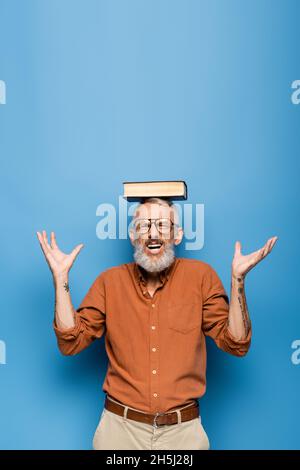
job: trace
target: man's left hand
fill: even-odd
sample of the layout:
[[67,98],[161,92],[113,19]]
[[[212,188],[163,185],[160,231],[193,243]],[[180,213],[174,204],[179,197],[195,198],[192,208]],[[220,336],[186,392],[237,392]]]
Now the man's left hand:
[[232,275],[236,277],[244,277],[250,270],[270,253],[278,238],[277,236],[270,238],[262,248],[254,252],[244,256],[241,252],[241,244],[238,240],[235,244],[235,250],[234,257],[232,263]]

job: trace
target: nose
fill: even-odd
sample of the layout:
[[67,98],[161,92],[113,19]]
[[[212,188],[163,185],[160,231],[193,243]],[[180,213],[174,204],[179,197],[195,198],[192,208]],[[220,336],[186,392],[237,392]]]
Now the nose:
[[153,220],[151,226],[151,227],[149,231],[149,238],[154,239],[159,238],[159,233]]

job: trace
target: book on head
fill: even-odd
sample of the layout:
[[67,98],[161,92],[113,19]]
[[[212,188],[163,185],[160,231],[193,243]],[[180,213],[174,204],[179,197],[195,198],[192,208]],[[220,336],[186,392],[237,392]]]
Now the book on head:
[[175,181],[155,181],[133,182],[123,182],[124,192],[123,197],[129,201],[135,201],[142,200],[146,198],[154,197],[165,198],[175,200],[187,200],[187,186],[185,181],[181,180]]

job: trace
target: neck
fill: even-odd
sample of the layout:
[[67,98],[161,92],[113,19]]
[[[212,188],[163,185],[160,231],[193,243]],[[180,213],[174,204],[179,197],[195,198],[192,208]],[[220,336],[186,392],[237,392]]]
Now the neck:
[[145,274],[145,278],[146,276],[147,283],[152,284],[156,284],[160,279],[159,272],[150,272],[146,271]]

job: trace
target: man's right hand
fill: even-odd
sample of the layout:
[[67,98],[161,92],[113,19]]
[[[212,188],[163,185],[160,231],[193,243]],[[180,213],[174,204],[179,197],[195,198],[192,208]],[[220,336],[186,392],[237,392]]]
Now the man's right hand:
[[37,232],[37,234],[39,241],[47,262],[49,266],[55,280],[67,277],[68,273],[72,266],[77,256],[83,247],[85,245],[80,244],[75,247],[71,253],[67,254],[62,252],[59,248],[56,241],[55,233],[51,231],[51,242],[49,245],[47,235],[45,229],[41,232],[43,233]]

